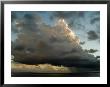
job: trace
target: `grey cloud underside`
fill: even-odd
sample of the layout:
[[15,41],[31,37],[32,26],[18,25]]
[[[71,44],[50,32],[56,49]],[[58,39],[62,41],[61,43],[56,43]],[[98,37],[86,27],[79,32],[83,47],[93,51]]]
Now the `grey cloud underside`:
[[91,49],[90,48],[89,53],[94,53],[98,51],[97,49]]
[[12,27],[12,31],[13,33],[14,29],[19,31],[15,32],[18,34],[18,38],[14,41],[12,43],[12,56],[13,54],[15,58],[14,59],[15,61],[23,63],[32,64],[48,63],[56,65],[73,66],[84,67],[99,68],[99,64],[100,64],[93,55],[89,54],[83,50],[79,44],[77,43],[78,39],[78,37],[74,37],[74,39],[69,35],[70,31],[66,29],[56,25],[57,26],[50,26],[42,22],[41,16],[37,15],[34,18],[34,15],[26,14],[21,20],[17,19],[17,18],[13,20],[13,22],[14,24],[14,21],[18,21],[19,23],[15,25],[12,25],[15,27]]
[[94,53],[98,51],[97,49],[92,49],[86,50],[88,49],[84,50],[89,53]]

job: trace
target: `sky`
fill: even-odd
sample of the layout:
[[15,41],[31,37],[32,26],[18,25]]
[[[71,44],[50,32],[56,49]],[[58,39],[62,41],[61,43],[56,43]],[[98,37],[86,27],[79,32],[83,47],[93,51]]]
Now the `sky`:
[[[80,40],[80,46],[84,49],[88,51],[95,56],[100,56],[100,12],[98,11],[65,11],[67,12],[63,11],[48,11],[50,12],[46,11],[37,12],[29,11],[30,12],[26,11],[14,11],[11,13],[12,17],[12,36],[11,34],[12,41],[15,41],[18,37],[20,30],[21,29],[22,29],[23,24],[27,23],[28,24],[27,28],[29,25],[31,30],[32,27],[32,30],[34,26],[37,27],[34,24],[36,23],[38,25],[44,24],[50,26],[50,27],[55,26],[59,19],[64,19],[66,23],[67,23],[69,28],[77,35]],[[26,22],[23,21],[25,20]],[[30,26],[32,26],[33,24],[33,27]]]

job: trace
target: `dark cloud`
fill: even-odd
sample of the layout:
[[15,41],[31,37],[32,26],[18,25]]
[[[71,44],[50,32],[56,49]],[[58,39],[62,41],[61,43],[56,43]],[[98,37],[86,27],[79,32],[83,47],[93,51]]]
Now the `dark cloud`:
[[[46,63],[56,65],[61,65],[70,67],[74,66],[78,67],[93,68],[99,68],[100,66],[100,65],[99,61],[95,59],[91,60],[86,59],[82,59],[81,56],[75,58],[65,57],[67,58],[56,57],[52,58],[54,57],[43,58],[39,57],[41,58],[34,58],[32,57],[37,57],[32,55],[33,54],[29,55],[20,55],[19,53],[19,57],[20,59],[16,58],[13,60],[15,61],[27,64],[45,64]],[[23,57],[21,58],[20,58],[21,56]]]
[[[60,54],[59,50],[60,51],[62,52],[66,51],[71,50],[71,47],[75,47],[77,44],[77,42],[78,38],[76,36],[72,37],[71,37],[70,33],[72,33],[64,30],[66,29],[62,30],[64,29],[61,30],[62,25],[61,27],[60,25],[53,27],[45,26],[45,24],[40,24],[42,25],[39,25],[41,29],[39,31],[35,32],[34,33],[32,29],[31,31],[31,27],[29,31],[28,30],[24,32],[24,30],[21,30],[21,32],[18,36],[18,37],[15,41],[16,45],[14,49],[15,49],[16,52],[15,51],[14,56],[17,52],[18,53],[20,54],[21,53],[17,51],[20,50],[22,55],[22,51],[26,53],[29,53],[30,56],[30,52],[31,53],[35,56],[33,56],[34,58],[37,57],[45,57],[58,56],[58,54]],[[35,52],[31,52],[31,51],[32,50],[36,51]],[[47,49],[50,49],[48,52]],[[23,45],[24,47],[22,50]],[[62,49],[63,46],[63,51]],[[30,50],[28,49],[32,49]],[[62,33],[64,34],[61,34]],[[72,43],[73,42],[75,43]],[[56,54],[57,53],[57,56]]]
[[94,53],[98,51],[97,49],[91,49],[90,48],[89,53]]
[[[39,63],[43,64],[48,63],[48,64],[59,65],[70,66],[68,67],[73,66],[79,67],[92,68],[98,68],[99,66],[99,61],[98,61],[94,58],[95,57],[89,54],[85,54],[84,52],[80,53],[82,52],[79,53],[75,52],[75,53],[73,52],[69,53],[69,52],[59,56],[54,57],[56,56],[46,57],[44,57],[48,55],[46,54],[44,54],[42,50],[42,53],[38,52],[41,53],[37,55],[35,51],[31,53],[27,52],[29,53],[25,53],[24,51],[15,51],[14,53],[17,55],[14,60],[18,62],[29,64],[41,64]],[[46,52],[49,53],[51,52]],[[39,55],[40,57],[37,56]]]
[[86,44],[85,43],[85,41],[79,43],[82,45]]
[[86,48],[85,52],[92,53],[94,53],[98,51],[97,49],[91,49],[87,50]]
[[[93,55],[89,54],[82,49],[79,42],[79,38],[75,35],[75,33],[70,30],[72,29],[69,29],[63,20],[61,20],[54,26],[50,26],[44,23],[42,23],[42,19],[39,15],[29,14],[24,14],[23,18],[20,20],[15,20],[19,26],[15,24],[13,28],[12,26],[12,32],[14,27],[17,29],[19,29],[20,28],[17,39],[12,43],[13,47],[12,48],[12,56],[13,54],[15,58],[14,59],[15,61],[29,64],[33,64],[48,63],[56,65],[74,66],[85,67],[99,67],[99,64],[95,57]],[[73,14],[71,14],[67,12],[57,12],[54,14],[58,17],[60,17],[60,15],[64,15],[61,17],[69,17]],[[88,32],[88,35],[92,36],[92,39],[94,39],[93,36],[96,37],[93,31],[92,32]]]
[[88,39],[91,40],[95,40],[99,38],[98,34],[94,31],[90,30],[92,31],[87,32],[88,36]]

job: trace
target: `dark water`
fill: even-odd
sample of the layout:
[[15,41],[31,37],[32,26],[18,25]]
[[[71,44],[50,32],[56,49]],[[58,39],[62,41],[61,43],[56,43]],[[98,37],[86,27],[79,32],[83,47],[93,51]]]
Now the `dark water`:
[[19,72],[15,73],[12,73],[11,76],[14,77],[100,77],[100,72],[85,72],[81,73],[83,72],[79,73],[65,73],[67,74],[63,73],[64,74],[60,73],[62,74],[58,73],[60,74],[56,73],[46,73],[48,74],[44,73],[46,74],[42,73],[39,73],[35,74],[37,73],[23,72]]

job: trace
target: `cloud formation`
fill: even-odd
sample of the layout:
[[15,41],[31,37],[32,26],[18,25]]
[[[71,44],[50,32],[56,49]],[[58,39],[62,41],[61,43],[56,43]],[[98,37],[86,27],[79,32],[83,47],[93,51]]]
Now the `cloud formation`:
[[85,12],[83,11],[56,11],[51,13],[53,14],[50,16],[50,19],[55,20],[61,18],[62,18],[68,21],[69,28],[70,27],[74,27],[76,29],[80,29],[78,30],[83,29],[86,27],[84,25],[80,24],[80,21],[83,20],[84,16],[85,16]]
[[90,48],[89,53],[94,53],[98,51],[97,49],[91,49]]
[[[61,18],[56,24],[55,26],[51,26],[46,24],[47,23],[42,22],[42,18],[38,15],[30,14],[25,14],[22,18],[22,19],[17,18],[13,20],[12,25],[12,31],[13,33],[14,29],[18,31],[16,32],[18,36],[17,39],[12,42],[12,55],[16,56],[15,57],[14,59],[15,61],[30,64],[34,64],[39,63],[37,64],[44,63],[48,63],[56,65],[72,66],[87,67],[99,67],[99,63],[94,56],[84,51],[80,45],[80,40],[76,34],[69,28],[67,23]],[[97,37],[96,36],[93,31],[92,32],[88,32],[89,37],[91,37],[91,38],[88,39],[95,39],[92,37]],[[60,17],[60,14],[62,14],[65,18],[70,16],[72,14],[68,13],[67,12],[64,16],[63,13],[58,14],[59,13],[55,14]],[[71,14],[69,15],[67,14]]]
[[94,53],[98,51],[97,49],[92,49],[86,50],[88,49],[84,50],[89,53]]

